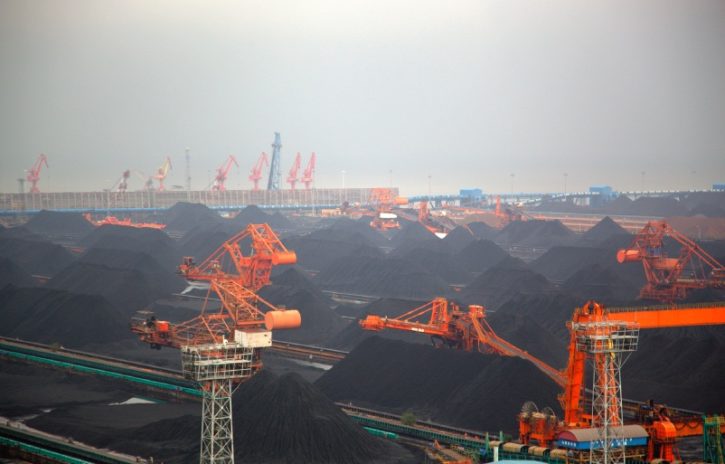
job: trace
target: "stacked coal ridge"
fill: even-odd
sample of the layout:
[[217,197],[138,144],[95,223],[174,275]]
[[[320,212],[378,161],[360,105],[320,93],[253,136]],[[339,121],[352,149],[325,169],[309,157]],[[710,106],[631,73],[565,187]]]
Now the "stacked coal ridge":
[[14,262],[8,258],[0,257],[0,289],[8,285],[12,285],[20,287],[27,287],[35,285],[35,281],[32,276]]
[[49,276],[54,275],[73,262],[75,258],[68,250],[61,246],[50,242],[32,233],[26,236],[22,233],[9,233],[14,229],[7,229],[0,237],[0,257],[6,258],[12,261],[28,273]]
[[162,267],[157,261],[147,254],[139,251],[99,248],[90,248],[79,260],[68,267],[47,283],[47,287],[91,295],[102,295],[126,315],[129,316],[157,299],[184,290],[185,282],[169,270]]
[[223,220],[220,215],[210,209],[205,205],[197,203],[178,202],[164,213],[161,219],[163,223],[167,225],[166,229],[170,231],[177,231],[186,232],[202,224],[210,226],[216,224],[221,223]]
[[[373,464],[398,463],[402,464],[418,462],[410,453],[396,445],[371,436],[351,420],[316,388],[294,373],[278,377],[267,371],[263,371],[240,386],[233,396],[235,459],[241,462],[268,463],[369,463]],[[198,459],[200,430],[199,405],[154,405],[100,406],[81,407],[73,411],[61,409],[31,421],[30,425],[51,432],[59,433],[100,446],[139,456],[153,456],[168,463],[186,463]]]
[[477,430],[514,432],[516,425],[515,418],[525,400],[534,401],[540,408],[546,406],[557,407],[558,386],[530,363],[521,359],[443,349],[374,337],[364,341],[343,360],[337,364],[315,383],[332,400],[385,409],[399,413],[411,409],[418,417]]
[[79,213],[62,212],[42,210],[31,218],[25,225],[27,229],[35,233],[56,239],[63,240],[76,240],[92,231],[94,226]]
[[58,343],[67,347],[80,347],[94,343],[109,343],[133,337],[128,328],[128,320],[117,309],[101,296],[75,294],[70,292],[45,288],[19,288],[12,286],[7,286],[0,291],[0,334],[45,343]]

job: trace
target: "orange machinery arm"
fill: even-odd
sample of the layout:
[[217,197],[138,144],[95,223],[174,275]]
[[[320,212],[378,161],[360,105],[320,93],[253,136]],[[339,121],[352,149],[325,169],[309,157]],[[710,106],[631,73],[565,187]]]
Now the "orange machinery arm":
[[[558,370],[532,355],[507,341],[496,334],[485,319],[485,307],[477,305],[470,305],[467,311],[462,311],[457,305],[439,297],[396,318],[392,318],[370,315],[360,321],[360,325],[367,330],[378,331],[385,329],[393,329],[414,332],[439,337],[449,342],[450,345],[469,351],[475,348],[479,351],[486,351],[505,356],[518,357],[529,361],[562,387],[566,384],[566,377]],[[417,320],[430,311],[430,319],[424,323]]]
[[[616,308],[604,309],[604,307],[594,302],[589,302],[581,308],[577,308],[569,326],[581,322],[589,322],[605,320],[630,322],[638,324],[640,329],[650,329],[718,325],[725,324],[725,302],[687,305],[664,305],[648,307]],[[578,426],[583,424],[584,418],[580,405],[583,391],[586,355],[577,349],[573,330],[569,348],[569,360],[566,371],[566,383],[563,394],[560,398],[565,415],[565,424],[569,426]]]
[[640,329],[649,329],[715,325],[725,325],[725,302],[698,305],[678,306],[656,306],[649,308],[610,308],[608,312],[610,320],[614,320],[637,323]]

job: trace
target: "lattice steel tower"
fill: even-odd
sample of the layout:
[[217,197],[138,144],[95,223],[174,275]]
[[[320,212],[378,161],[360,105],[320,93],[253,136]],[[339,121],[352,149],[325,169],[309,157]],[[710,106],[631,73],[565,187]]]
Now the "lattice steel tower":
[[234,464],[232,405],[232,394],[235,386],[253,375],[252,365],[254,349],[235,342],[227,342],[213,344],[181,346],[183,376],[199,383],[203,393],[202,418],[200,449],[200,464]]
[[267,189],[270,190],[280,190],[281,172],[281,155],[280,150],[282,146],[279,132],[275,132],[275,138],[272,147],[273,149],[268,182]]
[[573,324],[576,332],[577,349],[589,355],[593,362],[592,427],[598,431],[598,440],[592,443],[590,451],[590,463],[616,464],[625,463],[625,440],[623,428],[621,380],[621,367],[631,353],[637,350],[639,330],[638,325],[630,322],[605,320],[601,321]]

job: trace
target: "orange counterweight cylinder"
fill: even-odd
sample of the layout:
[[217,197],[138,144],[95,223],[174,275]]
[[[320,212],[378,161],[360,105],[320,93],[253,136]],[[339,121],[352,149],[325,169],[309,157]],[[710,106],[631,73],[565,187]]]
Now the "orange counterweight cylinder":
[[642,258],[640,251],[635,249],[620,249],[617,253],[617,259],[618,263],[620,263],[640,261]]
[[272,255],[272,264],[277,265],[294,264],[297,262],[296,253],[293,251],[287,251],[285,252],[277,252]]
[[395,204],[398,205],[407,205],[408,203],[408,198],[406,197],[396,197],[395,200]]
[[301,327],[301,316],[298,310],[273,310],[267,312],[265,315],[265,326],[267,330],[292,329]]
[[169,331],[170,323],[167,321],[156,321],[155,325],[157,330],[161,332],[167,332]]

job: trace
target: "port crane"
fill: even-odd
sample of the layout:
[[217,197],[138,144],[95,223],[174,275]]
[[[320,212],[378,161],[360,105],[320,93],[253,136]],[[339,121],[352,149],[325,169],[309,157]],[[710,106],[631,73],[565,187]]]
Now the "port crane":
[[250,172],[249,180],[253,182],[253,190],[256,191],[260,189],[258,184],[262,177],[262,171],[265,167],[269,165],[268,156],[265,152],[262,152],[260,156]]
[[[669,303],[685,297],[689,291],[706,287],[725,288],[725,267],[692,240],[675,230],[666,221],[649,221],[635,237],[629,248],[621,249],[617,252],[618,263],[642,262],[647,283],[640,291],[640,299],[649,299]],[[664,247],[664,241],[667,237],[678,243],[681,248],[677,257],[670,257]]]
[[298,181],[298,175],[301,165],[301,154],[298,152],[291,167],[286,181],[290,184],[290,189],[295,191],[295,186]]
[[305,189],[309,190],[314,180],[314,175],[316,167],[316,155],[313,151],[304,170],[301,180],[305,185]]
[[159,184],[157,191],[161,192],[165,190],[164,181],[168,175],[168,171],[172,168],[170,157],[167,156],[160,167],[159,167],[154,175],[149,179],[156,179]]
[[43,166],[48,167],[47,156],[41,152],[38,156],[35,162],[31,168],[27,172],[26,176],[26,180],[31,183],[30,193],[39,193],[40,191],[37,186],[40,179],[40,174]]
[[111,188],[111,190],[121,194],[126,192],[128,187],[128,180],[131,174],[131,171],[127,169],[122,174],[116,182],[115,182]]
[[[238,384],[250,378],[262,368],[259,350],[272,346],[272,330],[297,328],[302,322],[298,311],[277,308],[257,295],[257,289],[269,284],[272,265],[296,263],[296,254],[285,247],[267,224],[251,224],[223,244],[197,267],[189,256],[184,259],[178,270],[190,282],[200,281],[209,285],[209,292],[201,314],[187,321],[175,324],[160,320],[147,311],[133,319],[131,329],[144,342],[157,349],[165,346],[180,349],[183,372],[186,377],[199,383],[203,394],[200,459],[201,464],[234,463],[232,423],[232,392]],[[217,311],[208,310],[209,295],[213,291],[222,302]],[[251,241],[250,252],[246,257],[242,251],[247,240]]]
[[229,155],[222,165],[217,169],[216,175],[211,187],[211,191],[226,191],[225,184],[227,179],[229,171],[231,170],[232,165],[239,166],[236,159],[233,155]]

